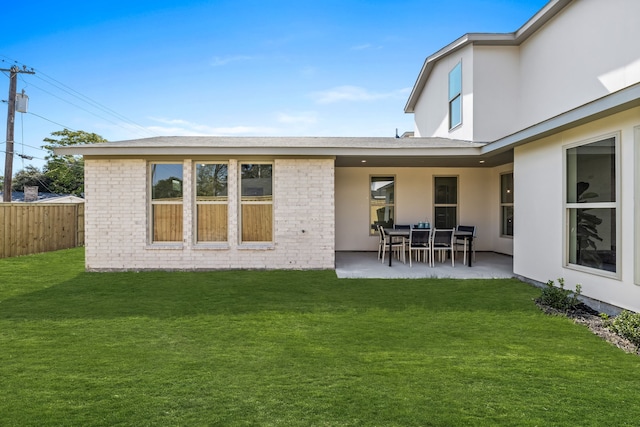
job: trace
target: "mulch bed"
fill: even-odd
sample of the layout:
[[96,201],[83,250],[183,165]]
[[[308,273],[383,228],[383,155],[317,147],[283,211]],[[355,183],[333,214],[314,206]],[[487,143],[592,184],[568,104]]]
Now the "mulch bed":
[[575,309],[565,311],[560,310],[541,304],[536,300],[536,305],[545,313],[551,315],[565,316],[573,320],[575,323],[587,326],[593,333],[606,341],[628,353],[636,354],[640,356],[640,349],[627,339],[610,330],[605,324],[605,321],[600,317],[598,312],[581,302]]

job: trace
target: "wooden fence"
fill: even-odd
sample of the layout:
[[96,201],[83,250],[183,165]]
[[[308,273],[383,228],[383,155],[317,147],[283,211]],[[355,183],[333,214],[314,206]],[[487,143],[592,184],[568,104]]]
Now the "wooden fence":
[[84,245],[84,203],[0,203],[0,258],[10,257],[51,251],[75,247]]

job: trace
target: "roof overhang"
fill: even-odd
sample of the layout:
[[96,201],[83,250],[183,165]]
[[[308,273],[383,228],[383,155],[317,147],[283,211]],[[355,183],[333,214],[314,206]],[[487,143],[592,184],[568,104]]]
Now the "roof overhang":
[[633,85],[578,107],[517,132],[485,145],[480,150],[483,155],[496,154],[506,152],[512,152],[514,147],[536,140],[600,119],[640,106],[640,83]]
[[521,27],[517,31],[510,33],[468,33],[426,58],[426,59],[416,81],[404,109],[405,113],[411,113],[415,112],[415,107],[430,75],[436,63],[441,59],[469,45],[500,46],[518,46],[556,15],[561,10],[569,4],[572,0],[553,0],[548,3]]
[[170,136],[133,140],[60,147],[53,150],[60,155],[83,155],[87,159],[110,158],[175,158],[320,158],[334,158],[336,167],[461,167],[494,166],[512,161],[510,153],[491,153],[483,154],[481,149],[487,144],[441,138],[318,137],[228,137],[202,136],[198,137],[176,136]]

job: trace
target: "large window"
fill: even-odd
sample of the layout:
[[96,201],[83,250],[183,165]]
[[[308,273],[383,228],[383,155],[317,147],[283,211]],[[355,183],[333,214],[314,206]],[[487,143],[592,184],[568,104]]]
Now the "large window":
[[240,170],[241,178],[240,182],[241,204],[241,238],[242,242],[271,242],[273,239],[273,217],[272,164],[254,164],[240,164]]
[[380,225],[386,228],[392,228],[394,224],[395,212],[394,213],[395,195],[395,178],[392,176],[372,176],[370,179],[370,235],[377,233],[377,226]]
[[462,86],[461,63],[460,61],[449,73],[448,90],[449,114],[449,130],[454,128],[462,123]]
[[513,173],[507,173],[500,176],[501,186],[501,197],[500,201],[501,213],[501,236],[513,236],[514,198]]
[[596,269],[614,273],[618,273],[618,263],[617,248],[618,244],[617,217],[618,210],[617,179],[616,136],[605,139],[569,148],[566,151],[566,199],[568,255],[568,264]]
[[458,177],[434,177],[434,227],[448,229],[456,227],[457,223]]
[[198,242],[216,242],[227,241],[228,231],[227,232],[228,216],[228,184],[227,180],[228,176],[228,165],[223,163],[197,163],[195,169],[196,177],[195,181],[196,197],[196,238]]
[[151,180],[151,238],[153,242],[182,242],[183,238],[183,164],[152,163],[150,176]]

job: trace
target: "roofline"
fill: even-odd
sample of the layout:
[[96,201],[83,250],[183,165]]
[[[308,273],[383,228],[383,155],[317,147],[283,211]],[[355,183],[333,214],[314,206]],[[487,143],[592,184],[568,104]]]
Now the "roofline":
[[515,32],[509,33],[468,33],[449,44],[428,57],[426,59],[415,83],[404,109],[404,113],[414,113],[416,104],[432,70],[436,63],[441,59],[471,44],[479,45],[498,46],[518,46],[549,21],[573,0],[551,0],[539,11]]
[[[236,140],[239,144],[227,145],[215,145],[211,143],[222,137],[202,137],[203,141],[211,139],[209,143],[181,145],[174,140],[165,144],[139,145],[140,140],[58,147],[54,148],[55,153],[61,155],[82,155],[89,158],[107,157],[111,158],[168,156],[166,157],[205,156],[278,157],[315,157],[334,158],[338,156],[359,156],[366,155],[370,156],[391,157],[424,156],[426,151],[432,157],[445,157],[463,155],[478,156],[484,143],[465,142],[467,147],[458,145],[452,146],[405,145],[397,143],[398,139],[390,138],[391,143],[381,146],[365,146],[333,145],[329,146],[313,145],[309,146],[299,145],[269,145],[263,146],[242,144],[245,139],[241,137],[230,138],[231,142]],[[305,138],[287,137],[269,139],[295,140]],[[412,142],[422,139],[427,141],[433,138],[410,138]],[[379,139],[362,137],[362,141]],[[168,139],[177,139],[184,138],[178,136]],[[345,142],[354,138],[344,138]],[[342,139],[332,137],[331,140],[338,140]]]
[[539,123],[485,145],[480,150],[482,154],[496,154],[512,149],[517,146],[525,144],[565,130],[633,108],[640,106],[640,83],[635,84],[585,104]]

